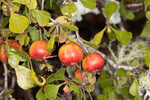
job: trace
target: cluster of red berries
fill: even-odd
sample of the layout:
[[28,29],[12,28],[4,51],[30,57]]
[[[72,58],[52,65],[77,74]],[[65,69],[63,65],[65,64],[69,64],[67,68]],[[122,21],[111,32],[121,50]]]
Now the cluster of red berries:
[[[58,56],[60,60],[63,64],[67,66],[69,65],[73,65],[79,63],[82,59],[82,65],[83,71],[88,72],[92,72],[102,68],[104,64],[104,60],[102,56],[99,54],[95,52],[88,55],[84,58],[83,57],[84,55],[82,50],[78,44],[72,43],[67,43],[60,47],[60,48],[58,52]],[[32,43],[29,49],[29,54],[31,58],[42,60],[43,59],[46,57],[50,56],[52,52],[50,52],[46,49],[47,43],[47,42],[43,40],[38,40],[40,41],[36,41]],[[3,62],[7,62],[8,58],[6,52],[5,54],[4,49],[2,46],[0,49],[0,60]],[[9,40],[8,43],[11,48],[19,49],[18,48],[20,47],[19,43],[18,43],[14,40]],[[74,75],[80,79],[81,79],[80,71],[76,71]]]

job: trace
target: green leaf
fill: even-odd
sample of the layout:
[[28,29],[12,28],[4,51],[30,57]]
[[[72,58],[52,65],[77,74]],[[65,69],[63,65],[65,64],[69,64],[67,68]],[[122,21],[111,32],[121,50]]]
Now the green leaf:
[[135,96],[134,100],[142,100],[144,99],[140,96],[139,95]]
[[128,96],[129,94],[129,87],[121,87],[123,88],[118,88],[120,89],[120,93],[118,94],[124,94],[124,96]]
[[47,78],[47,82],[50,83],[54,81],[61,80],[65,80],[65,68],[60,68],[62,69],[59,69],[56,73],[52,74]]
[[24,45],[27,46],[28,45],[30,41],[30,37],[28,35],[26,38],[25,36]]
[[150,67],[150,49],[146,47],[145,48],[143,44],[141,47],[144,53],[144,57],[146,58],[144,58],[146,66],[149,67]]
[[36,100],[47,100],[47,96],[46,96],[44,92],[43,94],[42,88],[40,88],[37,93],[36,96]]
[[150,11],[147,11],[146,14],[147,19],[150,20]]
[[136,59],[132,61],[131,66],[136,66],[140,64],[139,60],[137,59]]
[[146,6],[150,6],[150,0],[145,0],[144,3]]
[[98,46],[93,43],[89,41],[87,41],[83,39],[82,40],[83,42],[93,48],[97,48],[96,49],[100,46]]
[[57,96],[57,95],[60,85],[56,85],[50,84],[52,85],[46,85],[45,90],[46,95],[48,99],[53,100],[55,100]]
[[68,24],[63,24],[63,26],[67,29],[68,29],[72,31],[77,31],[78,29],[78,27],[73,24],[70,24],[66,23]]
[[9,18],[8,17],[4,17],[2,20],[0,27],[4,28],[5,27],[9,24]]
[[130,20],[132,20],[136,17],[134,15],[131,11],[127,11],[124,6],[124,0],[122,0],[120,6],[120,12],[121,16],[122,16]]
[[103,94],[102,94],[98,96],[97,99],[98,100],[108,100],[107,97],[107,95]]
[[104,29],[99,32],[95,35],[93,39],[93,43],[98,46],[101,42],[103,37],[103,35],[106,29],[106,27],[104,27]]
[[10,31],[14,32],[15,33],[23,33],[26,28],[28,27],[29,23],[29,22],[28,18],[22,15],[17,14],[13,13],[14,14],[11,14],[9,21],[9,27]]
[[44,26],[48,24],[49,22],[49,18],[51,17],[50,13],[46,12],[47,11],[37,10],[33,10],[32,13],[33,17],[35,17],[37,21],[40,26]]
[[127,71],[123,69],[118,69],[117,72],[117,76],[122,77],[122,76],[126,76],[127,75]]
[[85,7],[91,9],[95,9],[96,7],[96,0],[80,0],[80,1],[83,5]]
[[113,83],[111,79],[110,78],[109,74],[103,70],[102,69],[101,76],[98,78],[98,82],[102,88],[112,87]]
[[114,32],[118,41],[121,42],[122,45],[126,45],[131,41],[132,37],[132,33],[125,30],[121,31],[115,30],[117,29],[112,28],[112,29]]
[[8,62],[11,67],[14,68],[18,67],[20,60],[20,59],[19,55],[16,55],[16,54],[12,52],[8,52],[8,58],[9,56]]
[[35,0],[13,0],[13,2],[14,2],[25,5],[30,9],[35,9],[37,6],[37,1]]
[[26,34],[21,34],[16,36],[16,40],[19,40],[19,43],[23,46],[25,42],[26,37],[29,35]]
[[31,38],[33,42],[34,41],[40,40],[40,31],[39,30],[35,28],[31,28],[30,33],[29,31],[30,35]]
[[18,65],[15,69],[17,78],[17,82],[19,86],[20,87],[25,90],[31,88],[35,86],[35,85],[32,79],[31,80],[30,74],[31,70],[30,70],[24,66]]
[[115,40],[116,39],[115,35],[112,30],[111,28],[107,27],[107,29],[106,33],[109,39],[111,40]]
[[150,37],[150,21],[147,21],[146,25],[145,25],[143,30],[141,34],[141,37],[147,37],[145,38]]
[[128,80],[128,77],[127,77],[123,76],[125,77],[120,77],[120,79],[118,81],[118,85],[121,86],[126,84]]
[[64,4],[62,8],[61,9],[62,14],[69,17],[73,17],[72,16],[77,10],[77,8],[75,4],[73,3],[67,3],[69,4]]
[[117,9],[118,8],[118,4],[116,2],[112,1],[108,1],[105,6],[104,8],[104,12],[108,19],[109,22],[110,20],[110,19],[113,14]]
[[150,54],[146,56],[145,55],[144,61],[145,59],[145,63],[147,67],[150,67]]
[[80,87],[72,83],[70,83],[69,87],[71,91],[74,91],[77,96],[76,100],[82,100],[82,91]]
[[130,87],[129,92],[129,93],[134,96],[138,95],[138,81],[136,80],[135,79]]
[[54,50],[55,46],[55,41],[56,35],[57,34],[53,33],[49,41],[48,42],[47,47],[46,48],[49,52]]

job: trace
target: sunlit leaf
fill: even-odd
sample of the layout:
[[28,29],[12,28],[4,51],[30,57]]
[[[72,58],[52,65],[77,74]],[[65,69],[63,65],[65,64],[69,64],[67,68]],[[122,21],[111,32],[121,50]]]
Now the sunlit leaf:
[[63,26],[67,29],[71,30],[72,31],[77,31],[78,29],[79,28],[72,23],[69,24],[63,24]]
[[130,20],[133,20],[135,16],[134,15],[131,11],[127,11],[124,6],[124,0],[122,0],[120,6],[120,12],[121,16],[122,16]]
[[56,18],[55,21],[62,25],[65,24],[70,24],[68,25],[73,24],[72,19],[66,16],[60,16]]
[[149,19],[150,21],[150,11],[147,11],[146,14],[147,19]]
[[28,27],[29,23],[29,22],[28,18],[22,15],[17,14],[13,13],[14,14],[11,14],[9,21],[9,27],[10,31],[14,32],[15,33],[23,33],[26,28]]
[[30,9],[35,9],[37,6],[37,1],[35,0],[13,0],[13,2],[14,2],[25,5]]
[[47,100],[47,97],[45,93],[44,94],[41,87],[36,94],[36,100]]
[[132,37],[132,33],[125,30],[121,31],[115,30],[117,29],[112,28],[112,29],[114,32],[118,41],[123,45],[126,45],[131,41]]
[[11,7],[12,12],[18,12],[20,8],[20,4],[11,2],[9,2],[9,4]]
[[102,41],[103,35],[106,29],[106,26],[105,28],[96,34],[93,39],[93,43],[98,46],[101,42]]
[[50,83],[54,81],[61,80],[65,80],[65,68],[60,68],[62,69],[59,69],[56,73],[52,74],[47,78],[47,82]]
[[129,92],[129,93],[134,96],[138,95],[138,81],[136,80],[135,79],[130,87]]
[[104,12],[108,19],[109,22],[110,20],[110,19],[113,13],[117,10],[118,6],[118,4],[116,2],[112,1],[108,1],[105,6],[104,8]]
[[61,9],[62,14],[69,17],[72,17],[72,13],[73,15],[77,10],[77,8],[75,4],[73,3],[67,3],[66,5],[65,3]]
[[122,76],[126,76],[127,75],[127,71],[123,69],[118,69],[116,73],[117,73],[117,76],[122,77]]
[[8,58],[9,56],[8,62],[11,67],[14,68],[18,67],[19,63],[21,59],[19,55],[16,55],[16,54],[12,52],[8,52]]
[[148,22],[146,23],[143,30],[141,34],[141,37],[150,37],[150,21],[146,21]]
[[98,100],[108,100],[107,97],[107,95],[102,94],[98,96],[97,99]]
[[70,90],[75,92],[75,93],[77,96],[76,100],[82,100],[82,92],[80,87],[76,85],[71,83],[69,86]]
[[49,98],[51,100],[56,100],[57,95],[60,85],[58,85],[48,84],[50,85],[46,85],[45,90],[45,91],[47,98]]
[[49,41],[48,42],[47,47],[46,48],[49,52],[54,50],[55,46],[55,41],[56,35],[57,34],[53,33]]
[[80,0],[80,1],[83,5],[83,6],[87,8],[92,9],[96,8],[96,0]]
[[31,70],[30,70],[24,66],[22,66],[18,65],[15,69],[17,78],[17,82],[19,86],[20,87],[25,90],[31,88],[35,86],[35,85],[30,76],[30,74]]
[[49,12],[40,10],[33,10],[32,13],[33,17],[35,17],[37,21],[40,26],[44,26],[48,24],[49,23],[49,19],[51,16]]
[[30,36],[33,42],[34,41],[40,40],[40,31],[37,29],[33,28],[32,27],[30,31],[29,34],[30,32]]
[[150,0],[145,0],[144,3],[146,6],[150,6]]

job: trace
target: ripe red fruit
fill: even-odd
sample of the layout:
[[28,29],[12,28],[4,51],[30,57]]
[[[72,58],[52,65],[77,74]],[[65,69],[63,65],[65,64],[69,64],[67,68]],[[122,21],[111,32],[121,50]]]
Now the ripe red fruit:
[[74,77],[77,78],[82,81],[82,75],[79,69],[77,69],[74,73]]
[[80,62],[83,57],[83,53],[82,50],[79,45],[78,45],[74,43],[67,43],[65,44],[59,49],[58,56],[61,62],[65,65],[73,65],[79,62]]
[[[8,56],[7,52],[5,52],[4,46],[1,46],[5,44],[5,43],[4,41],[0,47],[0,59],[2,63],[6,62],[4,63],[8,64]],[[20,45],[17,41],[13,40],[8,40],[8,44],[10,48],[13,48],[17,50],[20,48]]]
[[82,66],[84,71],[91,72],[98,70],[98,69],[102,69],[102,68],[104,64],[104,59],[100,54],[96,53],[92,53],[88,55],[88,56],[83,59]]
[[51,52],[48,52],[47,48],[46,50],[47,42],[43,40],[39,40],[34,42],[33,42],[30,47],[29,50],[29,54],[31,58],[38,59],[40,60],[45,59],[43,58],[51,55]]

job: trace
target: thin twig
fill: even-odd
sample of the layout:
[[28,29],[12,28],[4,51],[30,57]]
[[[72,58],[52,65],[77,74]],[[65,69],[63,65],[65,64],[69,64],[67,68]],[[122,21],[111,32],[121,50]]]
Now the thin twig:
[[13,74],[11,84],[11,88],[14,88],[15,87],[16,79],[14,75]]
[[[4,70],[4,90],[7,91],[8,89],[8,71],[7,66],[4,62],[3,64]],[[8,100],[8,97],[6,95],[5,100]]]
[[84,47],[84,43],[82,42],[79,35],[79,31],[74,32],[76,33],[77,39],[81,46],[82,44],[83,46],[82,45],[83,49],[87,52],[85,53],[88,53],[88,51],[86,47]]
[[52,18],[49,19],[55,24],[60,24]]
[[45,0],[42,0],[41,6],[41,10],[45,9],[44,8],[44,4]]

